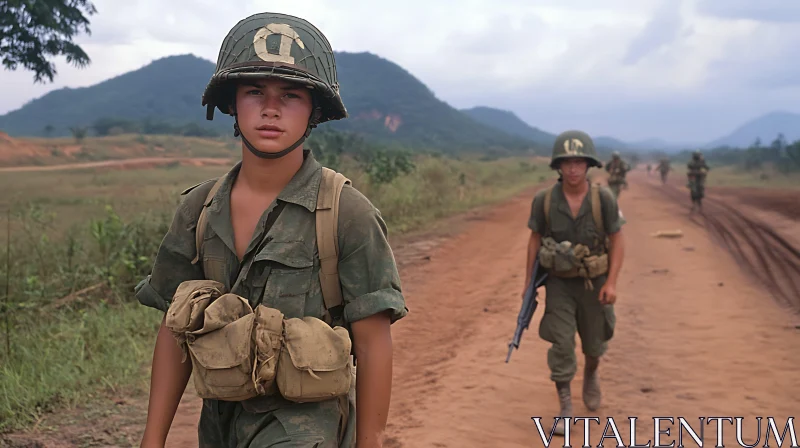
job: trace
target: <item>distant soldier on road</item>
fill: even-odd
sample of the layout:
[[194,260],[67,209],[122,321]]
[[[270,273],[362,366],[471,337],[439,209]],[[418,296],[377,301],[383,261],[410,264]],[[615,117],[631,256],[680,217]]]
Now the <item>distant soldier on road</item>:
[[692,159],[687,165],[688,171],[687,170],[688,185],[687,185],[691,193],[692,206],[691,211],[694,212],[696,208],[702,211],[702,199],[704,198],[705,184],[707,173],[710,169],[706,163],[702,154],[700,151],[694,151]]
[[[547,270],[545,311],[539,327],[539,336],[552,344],[547,356],[551,380],[555,382],[560,404],[560,416],[573,416],[570,385],[577,369],[575,349],[575,333],[579,333],[585,360],[582,400],[590,411],[595,411],[601,404],[601,393],[598,378],[599,358],[606,352],[608,342],[613,336],[616,320],[613,305],[617,299],[616,286],[624,255],[624,248],[621,228],[625,222],[614,195],[608,188],[591,184],[586,175],[592,166],[602,168],[602,163],[597,157],[592,139],[585,132],[567,131],[558,136],[553,147],[550,167],[560,173],[559,181],[551,187],[537,193],[533,201],[528,226],[532,230],[528,248],[526,286],[531,282],[532,269],[538,256],[541,267]],[[564,435],[564,423],[561,419],[556,429],[557,434]]]
[[656,169],[660,172],[662,184],[666,184],[667,180],[667,176],[670,170],[671,170],[670,161],[668,158],[664,157],[660,161]]
[[615,151],[612,154],[612,160],[607,163],[605,168],[609,174],[608,183],[609,187],[617,199],[619,198],[622,186],[627,186],[626,176],[628,171],[630,171],[630,165],[623,161],[619,152]]
[[648,178],[651,174],[652,168],[652,165],[651,164],[647,164],[647,168]]

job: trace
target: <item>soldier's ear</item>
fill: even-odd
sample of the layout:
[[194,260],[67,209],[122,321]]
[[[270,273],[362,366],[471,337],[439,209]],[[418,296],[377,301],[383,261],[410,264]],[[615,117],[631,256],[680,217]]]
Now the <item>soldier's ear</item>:
[[224,96],[228,103],[227,105],[228,111],[227,109],[228,114],[232,116],[236,116],[236,101],[239,83],[233,83],[229,84],[225,90],[225,94]]

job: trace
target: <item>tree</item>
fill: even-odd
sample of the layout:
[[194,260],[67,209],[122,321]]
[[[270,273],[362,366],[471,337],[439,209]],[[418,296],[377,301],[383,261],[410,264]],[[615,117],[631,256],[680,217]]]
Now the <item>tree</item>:
[[79,143],[85,138],[86,134],[87,136],[88,128],[87,127],[69,127],[70,131],[78,144]]
[[788,144],[783,133],[779,133],[770,146],[771,151],[772,149],[772,154],[775,158],[779,158],[783,156],[784,151]]
[[71,39],[81,30],[90,35],[89,22],[86,16],[96,13],[96,8],[87,0],[0,0],[0,55],[3,59],[3,64],[7,69],[16,70],[19,65],[34,72],[34,82],[43,82],[46,77],[51,83],[56,73],[55,65],[47,59],[50,57],[65,56],[68,63],[81,68],[85,67],[91,62],[89,56]]

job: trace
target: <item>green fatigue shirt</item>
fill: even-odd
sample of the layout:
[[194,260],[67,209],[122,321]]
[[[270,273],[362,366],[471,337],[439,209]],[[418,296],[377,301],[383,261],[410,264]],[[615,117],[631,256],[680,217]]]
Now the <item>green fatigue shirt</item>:
[[698,180],[701,181],[705,179],[706,174],[707,173],[701,170],[709,171],[710,169],[705,160],[691,160],[687,165],[688,175],[694,177]]
[[[596,240],[603,241],[593,219],[591,204],[591,191],[587,192],[576,218],[573,218],[568,202],[563,192],[561,181],[554,186],[551,199],[550,222],[550,234],[547,233],[544,211],[544,200],[546,189],[539,191],[535,196],[532,204],[528,227],[544,237],[551,236],[556,242],[569,241],[574,244],[583,244],[590,248],[594,254],[599,249],[595,247]],[[617,233],[626,222],[618,206],[617,202],[609,188],[601,186],[600,193],[601,207],[606,234]]]
[[[179,284],[188,280],[211,279],[224,283],[228,291],[248,299],[253,307],[259,304],[279,309],[287,318],[311,316],[323,319],[326,313],[318,275],[320,267],[316,245],[315,216],[318,189],[321,181],[321,165],[305,150],[305,159],[301,167],[261,218],[242,261],[236,256],[230,210],[230,193],[242,162],[234,166],[208,206],[208,223],[200,262],[191,264],[196,254],[195,229],[202,206],[214,182],[210,180],[184,192],[171,225],[159,248],[151,274],[136,287],[136,297],[143,305],[166,311]],[[338,221],[339,262],[338,268],[344,303],[343,316],[346,325],[379,313],[387,312],[393,323],[408,314],[394,257],[387,239],[387,228],[378,209],[354,187],[345,184],[341,194]],[[273,400],[255,397],[247,411],[265,412],[293,404],[277,397]],[[279,203],[283,203],[283,209],[270,228],[266,228],[268,218]]]

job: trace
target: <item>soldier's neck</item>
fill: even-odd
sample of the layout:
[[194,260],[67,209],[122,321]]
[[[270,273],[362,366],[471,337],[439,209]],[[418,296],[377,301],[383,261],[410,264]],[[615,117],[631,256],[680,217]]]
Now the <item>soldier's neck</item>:
[[589,182],[585,179],[576,185],[570,185],[569,183],[562,181],[562,190],[565,195],[570,196],[578,196],[584,194],[588,191],[589,187]]
[[301,146],[281,158],[275,159],[263,159],[256,156],[243,147],[241,167],[237,177],[237,183],[241,183],[245,187],[255,193],[262,193],[268,195],[274,195],[283,190],[303,164],[303,150]]

